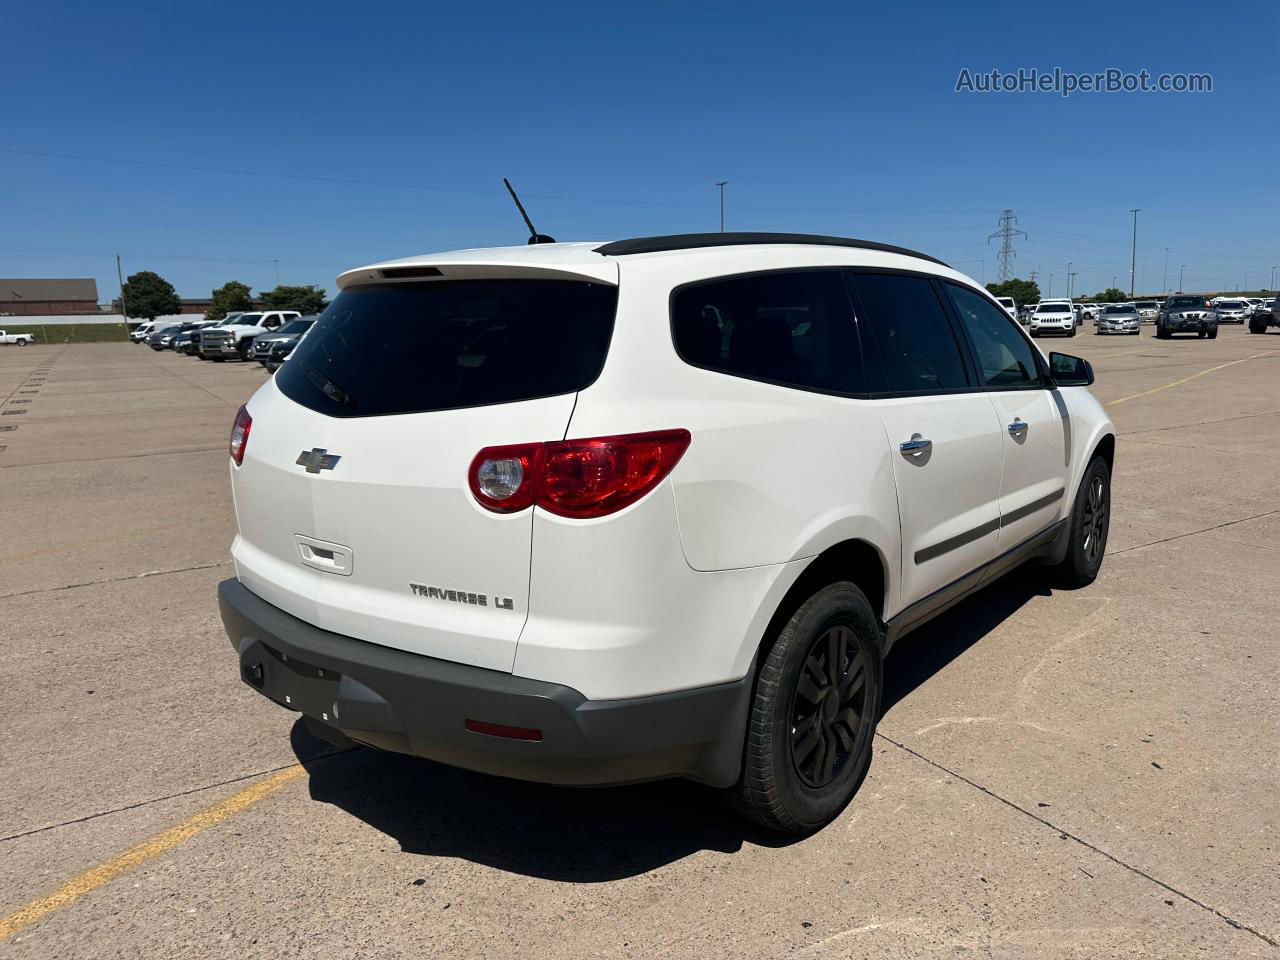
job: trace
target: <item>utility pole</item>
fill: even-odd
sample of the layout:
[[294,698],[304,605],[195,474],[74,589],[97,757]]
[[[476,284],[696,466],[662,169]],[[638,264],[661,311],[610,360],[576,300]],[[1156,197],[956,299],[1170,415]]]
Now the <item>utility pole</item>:
[[1072,278],[1074,275],[1071,270],[1072,262],[1068,262],[1067,269],[1067,298],[1070,299],[1072,295]]
[[1052,286],[1054,275],[1053,273],[1050,273],[1047,287],[1046,298],[1052,298]]
[[725,232],[725,194],[724,189],[728,181],[718,181],[716,184],[719,189],[720,215],[720,233]]
[[1028,237],[1027,233],[1015,228],[1016,218],[1012,209],[1007,208],[1002,211],[999,229],[987,237],[988,243],[995,237],[1001,237],[1001,244],[998,261],[998,278],[1001,283],[1013,278],[1013,260],[1016,256],[1012,243],[1014,236]]
[[1162,282],[1162,292],[1167,294],[1168,290],[1167,282],[1168,266],[1168,255],[1171,248],[1165,247],[1164,249],[1165,253],[1164,264],[1164,274]]
[[128,319],[127,306],[125,299],[125,292],[123,286],[123,282],[121,266],[121,259],[119,253],[115,257],[116,261],[118,281],[120,290],[121,307],[123,316],[125,317],[126,327]]
[[1183,283],[1185,267],[1185,264],[1180,265],[1178,292],[1182,292],[1183,288]]
[[1078,272],[1072,272],[1068,274],[1068,298],[1071,298],[1074,287],[1074,279],[1078,274]]
[[1131,255],[1131,272],[1130,297],[1132,298],[1134,294],[1136,279],[1136,233],[1137,215],[1141,208],[1135,208],[1130,211],[1133,215],[1133,235]]
[[280,285],[279,260],[275,258],[274,262],[275,268],[275,276],[277,288]]

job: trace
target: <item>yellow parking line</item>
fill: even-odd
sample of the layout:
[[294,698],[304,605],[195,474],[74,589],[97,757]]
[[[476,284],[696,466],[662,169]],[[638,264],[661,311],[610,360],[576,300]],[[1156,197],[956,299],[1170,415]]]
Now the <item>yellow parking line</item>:
[[1224,368],[1251,360],[1271,356],[1278,351],[1270,351],[1220,364],[1170,383],[1112,401],[1103,405],[1108,407],[1153,394],[1185,383]]
[[138,844],[115,857],[74,877],[52,894],[35,900],[0,920],[0,940],[5,940],[48,915],[74,902],[88,893],[276,792],[305,772],[301,765],[293,765],[277,772],[267,779],[239,791],[172,827]]
[[129,539],[147,536],[151,534],[205,524],[224,519],[223,517],[208,517],[190,521],[184,521],[135,530],[108,537],[87,540],[54,546],[0,558],[0,565],[16,562],[36,557],[82,548],[107,544]]

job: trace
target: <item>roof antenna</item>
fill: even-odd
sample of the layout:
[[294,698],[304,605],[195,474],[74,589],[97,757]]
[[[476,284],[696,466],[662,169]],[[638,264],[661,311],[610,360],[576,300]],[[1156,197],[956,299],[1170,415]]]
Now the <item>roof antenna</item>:
[[504,177],[503,182],[516,205],[530,232],[529,245],[548,243],[556,243],[555,239],[551,236],[538,233],[535,228],[509,180]]

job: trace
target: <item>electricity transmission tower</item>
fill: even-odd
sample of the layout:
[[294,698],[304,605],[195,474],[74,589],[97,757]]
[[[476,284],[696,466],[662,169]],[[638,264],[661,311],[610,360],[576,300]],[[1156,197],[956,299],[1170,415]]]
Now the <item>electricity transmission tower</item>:
[[1001,282],[1011,279],[1013,272],[1013,260],[1016,255],[1013,249],[1013,238],[1017,236],[1028,237],[1027,233],[1015,228],[1016,218],[1012,209],[1004,209],[1000,221],[1000,229],[988,236],[988,244],[992,238],[1000,237],[1002,241],[998,259],[998,275]]

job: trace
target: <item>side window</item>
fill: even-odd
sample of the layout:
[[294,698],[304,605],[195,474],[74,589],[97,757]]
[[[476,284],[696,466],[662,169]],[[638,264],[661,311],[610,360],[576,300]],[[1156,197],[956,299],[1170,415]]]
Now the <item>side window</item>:
[[1042,379],[1034,354],[1034,349],[1013,325],[1008,316],[979,294],[959,285],[946,282],[945,286],[975,349],[983,385],[992,388],[1032,388],[1042,386]]
[[688,285],[677,290],[672,301],[672,333],[677,352],[687,363],[727,374],[820,392],[857,393],[864,391],[861,360],[849,300],[839,270],[747,275]]
[[959,343],[930,278],[916,275],[851,272],[848,276],[861,306],[859,325],[874,343],[883,369],[882,376],[868,375],[875,378],[874,389],[890,393],[921,393],[960,390],[971,388]]
[[263,326],[269,330],[273,330],[277,328],[281,325],[281,321],[279,315],[268,315],[264,322]]

